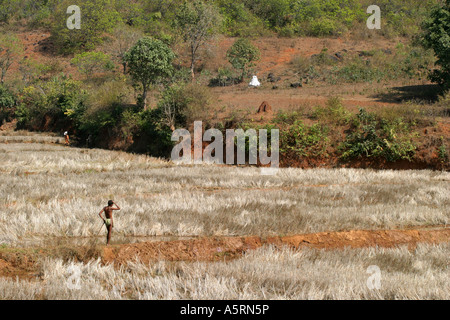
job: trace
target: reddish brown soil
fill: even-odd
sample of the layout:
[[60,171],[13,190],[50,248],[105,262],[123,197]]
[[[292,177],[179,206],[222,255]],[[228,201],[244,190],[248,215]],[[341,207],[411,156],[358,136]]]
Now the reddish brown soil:
[[[266,123],[275,117],[278,111],[302,109],[306,114],[316,106],[325,104],[330,97],[337,96],[341,98],[346,109],[356,113],[361,106],[369,110],[398,105],[402,99],[408,99],[427,88],[428,81],[391,81],[387,83],[360,83],[352,84],[342,83],[331,85],[323,81],[307,84],[300,88],[290,88],[289,84],[299,80],[291,62],[297,56],[307,57],[320,53],[323,48],[327,48],[330,55],[345,49],[351,52],[376,49],[393,49],[400,42],[407,43],[407,39],[395,39],[387,40],[383,38],[363,39],[358,40],[347,38],[293,38],[261,37],[251,41],[261,50],[261,59],[256,63],[255,70],[262,83],[261,88],[248,88],[247,83],[226,87],[211,88],[211,92],[216,102],[211,111],[215,118],[211,121],[227,122],[233,114],[234,121],[243,120],[260,124]],[[412,161],[389,162],[378,159],[359,159],[341,164],[335,150],[329,150],[329,157],[323,159],[317,158],[296,158],[291,159],[284,154],[281,159],[281,166],[306,168],[319,167],[347,167],[389,169],[425,169],[450,170],[449,159],[440,159],[437,151],[441,144],[442,136],[447,146],[450,142],[450,123],[443,117],[436,119],[438,125],[420,128],[423,132],[417,140],[419,148]],[[48,32],[37,30],[24,30],[16,32],[25,47],[23,58],[32,59],[39,63],[53,63],[53,71],[56,75],[61,71],[72,74],[79,80],[80,76],[74,66],[70,64],[71,56],[54,56]],[[197,66],[215,73],[219,67],[230,67],[226,57],[226,52],[234,42],[234,38],[221,36],[212,41],[203,52]],[[122,135],[104,131],[97,147],[136,152],[145,152],[146,141],[144,136],[136,141],[123,139]],[[181,43],[175,47],[184,66],[189,64],[188,50]],[[8,72],[8,78],[20,77],[18,61],[23,57],[19,57]],[[273,73],[281,78],[280,82],[272,83],[266,81],[269,73]],[[270,105],[271,112],[256,112],[263,101]],[[51,119],[47,118],[39,130],[52,130]],[[152,106],[157,104],[158,95],[155,90],[149,98]],[[202,84],[209,76],[202,77],[198,71],[197,77]],[[302,121],[309,125],[311,120],[304,117]],[[409,87],[407,94],[401,91]],[[271,89],[273,85],[278,86],[276,90]]]
[[245,252],[259,248],[265,245],[274,245],[277,249],[286,246],[293,248],[307,248],[336,250],[348,247],[353,248],[376,247],[393,247],[405,245],[411,250],[415,248],[418,243],[444,243],[450,241],[450,228],[443,226],[436,226],[417,229],[413,227],[401,230],[356,230],[337,232],[328,232],[280,237],[270,237],[264,238],[256,236],[238,237],[209,237],[186,240],[148,242],[117,245],[102,248],[82,247],[56,247],[17,249],[0,249],[0,277],[16,278],[30,280],[41,280],[41,271],[38,263],[39,257],[60,257],[66,261],[73,259],[84,262],[101,257],[103,264],[113,263],[118,266],[137,259],[145,264],[160,260],[173,261],[221,261],[241,257]]
[[38,275],[39,272],[37,264],[33,254],[31,254],[20,252],[14,252],[14,249],[9,252],[0,252],[0,277],[8,277],[24,279],[31,279]]
[[355,248],[370,247],[394,247],[400,245],[407,245],[412,249],[420,242],[431,243],[450,242],[450,228],[442,228],[435,230],[422,229],[418,230],[382,230],[378,231],[366,230],[356,230],[340,232],[325,232],[310,234],[281,237],[274,237],[262,238],[257,236],[247,237],[217,237],[165,242],[148,242],[107,247],[103,249],[102,262],[107,263],[123,264],[137,259],[145,263],[158,260],[181,261],[215,261],[239,257],[246,251],[256,249],[264,245],[287,246],[295,248],[309,247],[319,249],[339,249],[347,247]]

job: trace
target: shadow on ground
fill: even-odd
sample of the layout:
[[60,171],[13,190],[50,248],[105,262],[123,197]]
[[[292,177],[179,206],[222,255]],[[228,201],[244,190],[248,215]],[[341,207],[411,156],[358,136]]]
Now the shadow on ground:
[[410,101],[420,102],[427,103],[432,103],[438,100],[439,96],[442,92],[442,88],[438,85],[430,84],[425,85],[419,85],[396,87],[390,88],[388,92],[372,95],[371,98],[376,98],[379,102],[392,103],[400,103]]

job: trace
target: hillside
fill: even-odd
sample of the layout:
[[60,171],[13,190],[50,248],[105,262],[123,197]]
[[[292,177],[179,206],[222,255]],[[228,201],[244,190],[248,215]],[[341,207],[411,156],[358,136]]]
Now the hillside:
[[[61,29],[57,22],[68,18],[58,13],[58,20],[50,20],[42,13],[53,5],[56,11],[65,6],[52,3],[22,14],[28,17],[21,20],[14,14],[1,26],[17,49],[5,77],[5,86],[13,98],[10,107],[2,107],[1,122],[17,121],[17,129],[62,133],[69,130],[76,145],[131,151],[167,158],[173,145],[169,138],[174,127],[192,130],[194,121],[203,121],[205,130],[212,127],[223,131],[230,128],[278,128],[282,131],[281,152],[281,165],[299,167],[351,167],[448,169],[450,148],[448,96],[427,77],[436,60],[432,51],[419,46],[415,40],[421,31],[406,27],[407,21],[420,25],[423,13],[434,5],[435,1],[428,1],[423,7],[414,2],[408,7],[401,1],[381,5],[383,13],[387,11],[393,16],[383,21],[382,30],[368,30],[365,26],[365,2],[336,0],[337,7],[327,8],[336,14],[330,17],[321,0],[316,0],[301,10],[308,11],[317,6],[319,21],[335,21],[336,32],[315,35],[313,20],[305,20],[300,31],[286,34],[287,30],[306,18],[297,16],[292,20],[274,21],[262,11],[262,0],[252,5],[245,1],[233,5],[226,1],[214,3],[224,24],[199,47],[191,78],[191,55],[189,43],[171,21],[181,14],[176,7],[177,0],[167,0],[157,8],[139,2],[133,3],[136,17],[151,11],[155,18],[130,23],[129,14],[116,7],[104,19],[114,23],[89,41],[76,30]],[[174,52],[173,73],[170,79],[163,79],[151,85],[142,101],[142,85],[133,81],[131,74],[123,72],[123,53],[144,36],[158,39]],[[243,35],[260,54],[241,81],[238,70],[228,61],[227,53],[238,40]],[[359,126],[363,112],[368,112],[377,135],[374,141],[366,141],[372,149],[362,150],[354,138],[364,134]],[[243,15],[255,23],[255,35],[248,35],[244,24],[233,24]],[[268,1],[272,9],[285,10],[287,18],[292,7]],[[256,75],[262,84],[257,89],[247,86],[252,75]],[[108,5],[98,0],[86,0],[80,7],[96,1],[97,9]],[[355,19],[338,22],[346,7],[352,9],[345,14]],[[263,101],[271,107],[269,112],[257,112]],[[80,46],[69,47],[71,33]],[[292,133],[301,130],[304,138],[296,139]],[[241,16],[228,16],[238,10]],[[257,21],[266,19],[265,27]]]

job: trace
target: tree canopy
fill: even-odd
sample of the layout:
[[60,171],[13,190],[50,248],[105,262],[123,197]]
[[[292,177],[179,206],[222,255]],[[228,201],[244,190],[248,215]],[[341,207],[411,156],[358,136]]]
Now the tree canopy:
[[430,77],[432,81],[442,84],[446,88],[450,88],[450,0],[446,0],[442,5],[438,5],[435,9],[433,9],[428,19],[423,24],[424,33],[422,37],[422,41],[425,47],[433,49],[437,58],[436,65],[441,68],[431,71]]
[[134,82],[142,86],[142,94],[140,103],[146,108],[146,101],[147,93],[151,85],[158,84],[172,76],[173,72],[173,67],[172,62],[175,57],[174,53],[166,44],[159,40],[147,37],[143,37],[128,51],[125,54],[124,59],[128,66],[128,71]]
[[240,38],[233,44],[227,52],[227,56],[228,60],[232,65],[235,69],[241,70],[240,80],[242,81],[248,71],[248,69],[254,66],[254,61],[258,61],[260,58],[260,53],[259,49],[252,44],[248,39],[244,38]]
[[216,32],[221,20],[220,15],[215,6],[201,1],[197,0],[193,2],[184,2],[176,14],[175,20],[175,24],[181,32],[185,41],[189,44],[191,60],[190,68],[192,79],[194,79],[194,73],[195,63],[198,58],[198,49]]

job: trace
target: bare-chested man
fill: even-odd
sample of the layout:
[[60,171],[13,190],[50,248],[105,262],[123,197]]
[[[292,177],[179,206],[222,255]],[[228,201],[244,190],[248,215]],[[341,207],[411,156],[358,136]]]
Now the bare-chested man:
[[[101,217],[105,224],[108,232],[107,235],[107,245],[109,245],[111,234],[112,228],[114,227],[113,220],[113,210],[120,210],[120,208],[113,200],[109,200],[108,202],[108,206],[103,208],[100,212],[99,215]],[[106,219],[103,218],[102,213],[105,212],[105,217]],[[116,207],[115,209],[113,206],[114,204]]]

